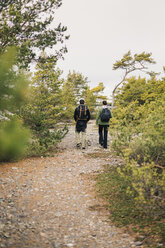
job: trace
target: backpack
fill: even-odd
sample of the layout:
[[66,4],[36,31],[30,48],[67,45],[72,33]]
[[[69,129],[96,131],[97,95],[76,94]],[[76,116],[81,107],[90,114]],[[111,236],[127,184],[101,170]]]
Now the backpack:
[[78,115],[78,119],[81,120],[87,120],[87,108],[88,110],[87,106],[83,105],[79,105],[77,109]]
[[100,118],[102,122],[109,122],[109,121],[111,117],[111,113],[109,109],[107,108],[103,108],[103,109],[100,115]]

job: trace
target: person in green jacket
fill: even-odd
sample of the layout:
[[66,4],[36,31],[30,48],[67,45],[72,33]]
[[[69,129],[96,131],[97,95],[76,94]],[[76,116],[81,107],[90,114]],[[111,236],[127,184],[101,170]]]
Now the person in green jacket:
[[97,114],[96,121],[96,125],[98,125],[99,129],[98,127],[99,137],[99,144],[104,147],[103,148],[107,149],[107,143],[108,133],[109,121],[111,117],[112,119],[112,115],[110,110],[107,105],[107,101],[104,100],[102,103],[102,106],[99,110]]

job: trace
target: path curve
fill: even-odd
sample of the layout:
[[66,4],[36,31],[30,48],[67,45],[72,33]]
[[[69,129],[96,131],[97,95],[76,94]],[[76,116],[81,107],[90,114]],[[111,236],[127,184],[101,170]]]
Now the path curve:
[[[0,247],[21,248],[65,248],[69,247],[78,248],[127,248],[136,247],[132,237],[125,233],[120,229],[115,227],[109,220],[108,215],[110,214],[102,207],[102,200],[97,197],[95,190],[95,183],[94,176],[99,172],[103,170],[103,164],[113,162],[113,158],[109,155],[107,159],[97,159],[91,158],[86,154],[100,150],[105,153],[110,151],[98,149],[98,134],[94,122],[91,121],[88,126],[87,133],[88,144],[90,144],[85,151],[75,149],[74,134],[74,127],[70,125],[69,132],[59,146],[61,151],[53,157],[30,158],[17,163],[3,164],[0,167]],[[99,206],[96,211],[91,210],[93,206]]]

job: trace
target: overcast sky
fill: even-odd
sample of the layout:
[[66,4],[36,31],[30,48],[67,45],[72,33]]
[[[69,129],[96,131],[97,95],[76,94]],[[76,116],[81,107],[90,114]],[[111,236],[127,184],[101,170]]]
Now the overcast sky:
[[68,53],[64,55],[65,59],[58,62],[58,66],[64,71],[63,75],[65,78],[69,71],[81,72],[83,76],[87,76],[91,87],[96,86],[99,82],[103,82],[105,86],[105,93],[109,98],[116,83],[120,81],[122,77],[122,71],[113,71],[112,68],[115,61],[122,58],[124,54],[130,50],[132,54],[136,53],[147,52],[151,52],[157,64],[149,67],[153,71],[159,72],[163,71],[162,67],[165,66],[165,0],[83,0],[63,0],[63,4],[56,12],[55,20],[60,22],[68,28],[67,32],[70,36],[70,40],[65,43],[68,49]]

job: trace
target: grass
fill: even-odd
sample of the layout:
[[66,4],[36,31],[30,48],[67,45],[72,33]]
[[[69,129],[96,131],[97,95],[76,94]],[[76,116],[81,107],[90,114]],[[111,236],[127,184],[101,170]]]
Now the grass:
[[142,206],[138,205],[131,196],[126,195],[126,189],[129,185],[128,181],[123,180],[117,172],[116,168],[112,168],[108,166],[105,166],[105,172],[101,174],[97,177],[97,188],[99,193],[107,202],[107,207],[110,213],[110,218],[116,226],[124,227],[131,232],[136,233],[137,241],[143,241],[143,247],[149,248],[157,248],[161,247],[165,248],[165,220],[164,211],[161,212],[160,209],[155,210],[153,214],[147,209]]

